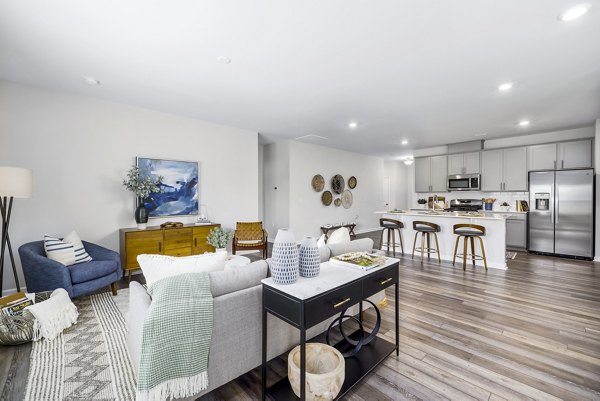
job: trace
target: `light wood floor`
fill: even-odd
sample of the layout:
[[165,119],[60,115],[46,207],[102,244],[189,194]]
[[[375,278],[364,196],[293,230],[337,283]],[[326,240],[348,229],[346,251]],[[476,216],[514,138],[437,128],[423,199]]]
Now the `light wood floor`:
[[[392,355],[348,396],[346,400],[509,400],[532,399],[545,400],[564,399],[571,400],[600,399],[600,275],[593,263],[530,255],[519,251],[516,259],[509,261],[509,271],[490,269],[487,273],[481,268],[468,267],[466,272],[448,263],[425,262],[422,266],[418,258],[402,257],[400,271],[400,313],[401,317],[400,356]],[[0,347],[0,385],[3,390],[0,400],[22,400],[28,365],[29,345],[17,347]],[[260,373],[257,369],[203,397],[201,401],[224,400],[257,400],[260,394]],[[393,292],[388,292],[389,306],[383,312],[382,334],[393,340]],[[283,360],[277,360],[272,363],[269,375],[273,381],[287,369]]]

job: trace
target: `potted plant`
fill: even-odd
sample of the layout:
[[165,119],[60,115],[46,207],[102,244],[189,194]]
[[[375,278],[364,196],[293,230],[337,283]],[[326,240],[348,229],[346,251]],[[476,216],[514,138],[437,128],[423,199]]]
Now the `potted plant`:
[[233,232],[228,232],[219,227],[214,227],[209,233],[207,239],[207,243],[215,247],[217,252],[226,252],[227,245],[233,236]]
[[427,200],[425,198],[422,198],[418,199],[417,203],[423,207],[424,208],[426,208]]
[[156,193],[160,191],[160,184],[163,178],[162,176],[159,176],[156,181],[149,177],[141,174],[139,167],[135,166],[132,166],[123,182],[124,187],[135,194],[137,199],[137,207],[135,211],[135,219],[139,229],[145,229],[148,219],[148,211],[144,204],[144,200],[152,193]]
[[500,208],[504,211],[509,211],[510,207],[510,205],[505,201],[500,204]]

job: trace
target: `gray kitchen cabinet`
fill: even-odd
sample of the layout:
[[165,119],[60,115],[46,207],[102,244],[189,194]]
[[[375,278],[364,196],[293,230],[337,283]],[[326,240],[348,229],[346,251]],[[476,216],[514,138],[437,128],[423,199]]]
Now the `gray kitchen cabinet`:
[[464,153],[448,155],[448,175],[467,174],[473,174],[481,172],[480,171],[479,161],[480,162],[479,152],[472,152],[468,153]]
[[527,191],[527,151],[525,147],[518,147],[485,151],[481,153],[482,164],[482,191]]
[[528,191],[527,174],[527,152],[525,147],[519,147],[517,148],[512,148],[504,149],[503,154],[503,191]]
[[568,142],[558,143],[557,169],[586,168],[592,168],[592,139],[584,140]]
[[415,192],[446,192],[447,170],[447,156],[435,156],[419,158],[415,158]]
[[527,214],[514,214],[507,218],[506,223],[506,244],[507,248],[527,249]]
[[557,145],[554,143],[550,144],[546,144],[529,146],[527,149],[528,153],[528,171],[545,170],[552,170],[556,168]]

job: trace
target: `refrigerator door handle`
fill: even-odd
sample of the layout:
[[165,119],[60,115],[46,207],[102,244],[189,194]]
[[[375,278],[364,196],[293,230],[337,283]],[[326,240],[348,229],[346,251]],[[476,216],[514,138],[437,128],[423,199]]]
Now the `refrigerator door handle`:
[[555,224],[557,224],[559,220],[559,205],[560,205],[559,201],[558,190],[557,193],[554,198],[555,206]]
[[557,166],[557,162],[558,161],[554,160],[554,170],[556,170]]

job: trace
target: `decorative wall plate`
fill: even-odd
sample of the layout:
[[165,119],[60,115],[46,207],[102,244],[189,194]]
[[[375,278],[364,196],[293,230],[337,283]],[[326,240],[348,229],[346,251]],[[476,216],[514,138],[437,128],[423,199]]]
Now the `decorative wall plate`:
[[329,191],[324,191],[321,198],[323,205],[327,206],[331,205],[332,201],[332,193]]
[[342,200],[339,198],[338,198],[334,200],[334,205],[338,207],[342,205]]
[[349,209],[352,205],[353,201],[353,196],[351,192],[352,191],[346,190],[342,193],[341,197],[341,201],[342,205],[345,209]]
[[324,179],[322,175],[318,174],[312,178],[312,182],[311,182],[313,190],[317,192],[321,192],[324,188]]
[[353,176],[349,178],[348,182],[348,186],[350,189],[354,189],[355,188],[357,184],[357,180],[355,176]]
[[337,174],[332,178],[331,182],[331,186],[332,190],[335,194],[340,194],[344,191],[345,187],[345,183],[344,179],[341,175]]

